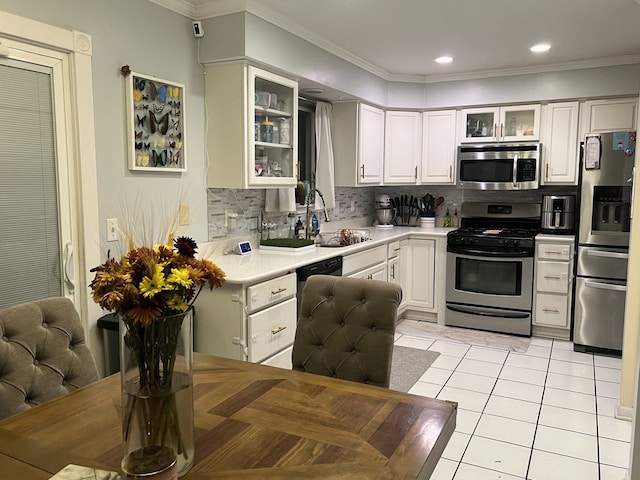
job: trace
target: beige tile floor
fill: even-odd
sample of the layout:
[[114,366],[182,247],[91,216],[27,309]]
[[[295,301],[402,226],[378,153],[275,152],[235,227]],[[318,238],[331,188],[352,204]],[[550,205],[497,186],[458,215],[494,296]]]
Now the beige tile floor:
[[618,402],[622,360],[614,357],[574,352],[572,342],[538,338],[525,338],[435,325],[430,323],[404,320],[398,324],[395,344],[438,351],[442,354],[412,388],[410,393],[459,402],[457,427],[436,468],[431,480],[621,480],[625,478],[630,449],[631,423],[614,418],[614,412]]

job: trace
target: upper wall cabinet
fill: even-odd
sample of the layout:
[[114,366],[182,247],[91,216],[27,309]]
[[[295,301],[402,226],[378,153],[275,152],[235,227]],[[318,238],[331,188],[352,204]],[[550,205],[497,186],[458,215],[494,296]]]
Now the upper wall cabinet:
[[585,102],[583,111],[581,132],[583,136],[588,133],[601,133],[621,131],[629,131],[637,129],[636,128],[638,98],[620,98],[618,99],[594,100]]
[[541,141],[543,162],[542,167],[543,174],[542,183],[546,185],[577,185],[578,179],[578,165],[579,161],[578,152],[578,124],[579,102],[567,102],[549,103],[543,107],[543,121]]
[[399,111],[386,111],[385,116],[384,173],[384,184],[416,184],[418,180],[418,172],[421,156],[421,116],[419,112]]
[[261,69],[240,63],[210,65],[206,67],[207,147],[209,160],[207,183],[209,187],[228,188],[262,188],[292,186],[297,185],[297,105],[298,91],[297,82]]
[[540,134],[540,104],[524,105],[462,109],[459,130],[459,143],[486,142],[529,141],[538,141]]
[[422,154],[420,183],[425,184],[455,184],[455,169],[456,147],[455,140],[456,110],[445,110],[443,111],[430,111],[422,113]]
[[384,111],[372,106],[355,102],[346,102],[344,103],[335,103],[332,108],[335,186],[381,185],[383,178],[384,135],[385,119]]

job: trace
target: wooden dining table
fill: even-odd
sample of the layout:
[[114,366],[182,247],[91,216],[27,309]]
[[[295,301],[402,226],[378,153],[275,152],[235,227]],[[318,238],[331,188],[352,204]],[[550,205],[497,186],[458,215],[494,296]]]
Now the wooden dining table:
[[[349,381],[201,354],[194,354],[194,379],[195,465],[182,479],[400,479],[429,478],[455,428],[457,404]],[[122,456],[120,375],[115,374],[71,393],[0,421],[0,478],[30,480],[47,479],[70,463],[118,472]]]

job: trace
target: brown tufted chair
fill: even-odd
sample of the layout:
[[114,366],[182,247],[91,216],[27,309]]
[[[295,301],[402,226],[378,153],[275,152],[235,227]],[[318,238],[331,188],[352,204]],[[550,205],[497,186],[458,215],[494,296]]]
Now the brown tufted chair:
[[381,281],[320,275],[314,275],[307,280],[302,295],[301,309],[292,352],[293,369],[328,376],[385,387],[389,386],[397,311],[402,295],[401,288],[395,284]]
[[0,312],[0,419],[12,415],[59,396],[99,379],[98,374],[92,354],[85,342],[84,333],[77,311],[70,300],[61,297],[40,300],[11,307]]

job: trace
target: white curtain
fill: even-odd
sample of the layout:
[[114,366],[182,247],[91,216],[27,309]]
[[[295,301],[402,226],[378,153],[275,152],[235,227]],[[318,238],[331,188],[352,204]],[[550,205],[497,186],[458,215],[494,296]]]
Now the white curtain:
[[[326,206],[326,208],[335,208],[334,167],[334,154],[333,156],[331,117],[332,105],[325,102],[317,102],[315,113],[316,139],[316,188],[323,194]],[[315,200],[315,209],[322,209],[323,205],[320,198],[316,193]]]

